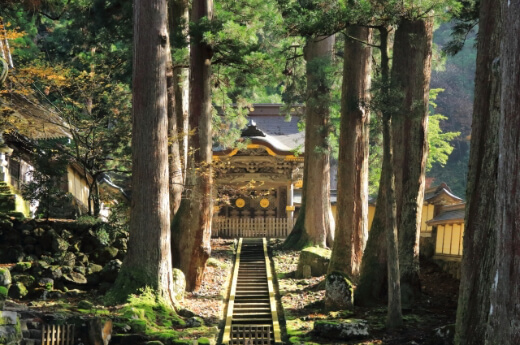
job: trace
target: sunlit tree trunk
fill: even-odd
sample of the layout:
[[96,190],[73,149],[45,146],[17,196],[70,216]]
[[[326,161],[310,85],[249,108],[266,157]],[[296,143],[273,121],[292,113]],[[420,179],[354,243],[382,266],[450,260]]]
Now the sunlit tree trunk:
[[308,38],[305,50],[305,56],[307,63],[307,95],[305,109],[305,150],[304,189],[305,199],[304,212],[300,212],[294,228],[284,244],[288,247],[298,249],[310,246],[318,246],[325,247],[332,244],[331,239],[333,232],[332,228],[334,223],[331,216],[330,203],[330,162],[329,158],[330,150],[327,139],[330,132],[330,116],[329,112],[331,77],[327,70],[331,64],[334,41],[334,36],[324,37]]
[[461,276],[457,314],[455,342],[460,345],[476,345],[485,344],[485,338],[490,309],[490,292],[493,285],[496,271],[496,205],[498,158],[498,128],[500,108],[500,84],[499,65],[500,43],[500,8],[494,1],[484,0],[480,3],[480,13],[475,85],[475,93],[466,197],[466,209]]
[[[368,28],[359,26],[351,26],[347,31],[344,47],[344,58],[339,147],[338,170],[337,219],[334,242],[329,269],[329,273],[334,271],[341,272],[354,279],[358,277],[363,253],[368,235],[368,163],[369,111],[367,107],[369,96],[371,64],[371,47],[360,42],[371,42],[372,30]],[[360,41],[353,40],[347,36],[355,38]]]
[[[172,219],[180,206],[183,189],[183,175],[181,157],[179,147],[177,123],[176,113],[176,109],[179,105],[175,96],[175,81],[171,53],[168,51],[167,83],[168,103],[168,145],[169,175],[170,212],[170,218]],[[170,42],[168,42],[168,47],[170,47]]]
[[421,214],[424,197],[425,172],[428,150],[427,130],[428,126],[429,98],[429,87],[431,71],[431,64],[433,29],[433,18],[412,20],[402,19],[395,33],[391,76],[392,84],[392,91],[397,93],[398,106],[399,110],[392,118],[394,160],[395,172],[397,215],[397,223],[399,231],[399,262],[402,302],[404,306],[411,306],[421,287],[419,279],[419,247]]
[[[187,291],[197,290],[202,282],[206,262],[211,252],[212,184],[212,165],[211,98],[211,60],[212,52],[210,47],[202,41],[202,34],[191,36],[190,75],[190,129],[195,133],[189,137],[191,154],[188,160],[186,183],[187,192],[176,215],[172,229],[173,233],[172,243],[175,248],[173,255],[174,266],[181,269],[186,277]],[[192,6],[192,21],[197,24],[204,18],[211,20],[213,12],[213,2],[209,0],[194,0]]]
[[166,12],[166,0],[136,0],[134,4],[134,49],[133,72],[133,116],[132,147],[133,155],[131,216],[130,223],[130,237],[128,245],[128,251],[117,279],[109,294],[112,301],[124,301],[128,295],[148,286],[155,290],[158,295],[173,305],[170,240],[170,227],[168,181],[168,150],[166,74],[168,55],[168,36]]
[[[189,107],[189,67],[185,66],[183,61],[174,62],[173,77],[173,84],[176,103],[175,114],[177,121],[177,125],[179,148],[180,153],[183,179],[185,178],[188,155],[188,133],[189,125],[188,121]],[[169,0],[169,22],[170,30],[177,33],[177,35],[181,34],[189,42],[188,32],[189,30],[189,0]],[[173,48],[180,48],[183,46],[174,41]],[[188,47],[188,55],[189,53],[189,45]]]

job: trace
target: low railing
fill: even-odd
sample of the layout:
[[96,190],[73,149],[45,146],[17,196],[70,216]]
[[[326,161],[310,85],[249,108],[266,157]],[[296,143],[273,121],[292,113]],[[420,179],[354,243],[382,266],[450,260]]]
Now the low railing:
[[266,237],[269,238],[285,238],[292,229],[293,225],[292,219],[282,218],[238,218],[214,217],[212,224],[212,237],[235,238],[243,237],[248,238]]

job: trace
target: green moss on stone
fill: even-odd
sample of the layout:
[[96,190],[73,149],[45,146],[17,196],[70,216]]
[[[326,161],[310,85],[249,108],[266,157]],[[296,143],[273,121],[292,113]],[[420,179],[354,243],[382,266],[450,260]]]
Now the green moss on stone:
[[199,338],[197,342],[198,342],[199,345],[209,345],[211,343],[209,338],[204,337],[200,337],[202,338]]
[[308,247],[304,249],[301,251],[309,252],[325,258],[328,259],[330,259],[331,255],[331,250],[329,249],[318,247]]

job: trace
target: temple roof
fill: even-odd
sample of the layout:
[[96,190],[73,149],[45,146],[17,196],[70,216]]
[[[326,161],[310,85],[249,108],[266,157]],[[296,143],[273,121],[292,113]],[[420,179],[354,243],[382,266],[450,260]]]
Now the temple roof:
[[29,96],[24,96],[12,93],[0,97],[0,106],[6,107],[12,112],[9,119],[13,124],[17,132],[26,137],[33,140],[67,138],[71,137],[67,130],[67,126],[58,114],[47,107],[43,106],[36,100]]
[[[282,155],[294,154],[294,152],[302,153],[304,150],[304,145],[305,133],[298,129],[299,116],[292,116],[287,120],[280,112],[281,104],[255,104],[250,112],[248,116],[249,122],[248,127],[242,131],[242,140],[249,139],[252,144],[257,144],[267,146],[275,152]],[[219,155],[225,154],[232,151],[231,149],[213,148],[214,154]]]
[[429,188],[425,190],[424,201],[426,203],[438,205],[446,205],[459,204],[464,200],[459,197],[454,195],[449,187],[444,183],[442,183],[438,186]]
[[426,222],[429,226],[446,224],[453,223],[463,223],[465,215],[465,203],[461,203],[453,205],[442,206],[440,213],[432,219]]

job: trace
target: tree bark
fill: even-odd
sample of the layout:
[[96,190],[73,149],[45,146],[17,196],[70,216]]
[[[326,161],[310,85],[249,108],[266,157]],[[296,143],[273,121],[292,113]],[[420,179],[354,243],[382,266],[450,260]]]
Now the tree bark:
[[399,167],[395,172],[395,180],[397,212],[397,221],[399,232],[399,262],[402,302],[404,306],[411,306],[421,289],[419,277],[420,268],[419,263],[419,248],[421,213],[424,197],[425,172],[428,150],[427,130],[428,126],[429,100],[429,85],[430,81],[433,29],[433,18],[412,20],[406,19],[401,20],[395,34],[391,76],[393,92],[397,92],[398,112],[392,116],[393,145],[394,155],[394,166]]
[[[198,289],[202,281],[205,265],[211,251],[212,188],[212,140],[211,117],[211,48],[203,40],[202,34],[192,36],[190,63],[191,72],[190,91],[190,128],[194,133],[190,138],[190,147],[193,153],[190,157],[187,175],[187,188],[191,189],[187,193],[174,220],[173,229],[174,265],[182,270],[186,277],[187,291],[193,291]],[[197,24],[204,18],[212,19],[213,9],[213,2],[209,0],[195,0],[192,5],[192,21]]]
[[[176,103],[175,114],[177,121],[178,141],[181,160],[182,175],[185,179],[188,157],[188,141],[189,121],[188,117],[189,111],[189,68],[182,66],[182,62],[174,62],[173,75],[173,84]],[[189,2],[186,0],[169,0],[169,27],[172,32],[181,32],[188,40],[189,24]],[[172,48],[181,48],[174,44]]]
[[168,180],[167,95],[166,84],[166,75],[168,47],[168,36],[165,0],[136,0],[134,7],[134,50],[133,73],[133,134],[132,138],[133,158],[133,170],[132,178],[133,192],[131,206],[130,233],[128,251],[117,279],[109,295],[112,301],[125,301],[127,296],[147,286],[152,288],[158,295],[173,305],[171,264]]
[[[170,49],[168,49],[167,86],[168,102],[168,145],[169,175],[170,214],[171,221],[180,206],[183,189],[183,176],[182,165],[179,146],[177,125],[176,110],[178,106],[176,97],[175,96],[175,82],[172,59]],[[170,42],[168,42],[168,48],[170,47]]]
[[486,344],[493,345],[501,344],[505,345],[520,344],[520,196],[520,49],[520,3],[516,1],[502,1],[501,48],[500,54],[501,80],[501,98],[498,136],[499,140],[498,153],[498,180],[496,194],[497,201],[496,210],[496,238],[497,248],[495,261],[497,266],[492,274],[494,278],[490,296],[489,323]]
[[[385,220],[387,252],[388,296],[388,306],[386,324],[387,328],[392,329],[402,325],[401,295],[400,286],[400,274],[399,259],[397,225],[397,219],[396,215],[397,209],[395,186],[394,161],[393,154],[393,134],[391,130],[393,115],[388,106],[382,109],[383,123],[383,165],[387,167],[387,171],[381,175],[384,180],[385,189],[382,189],[384,196],[386,202],[384,206],[386,215]],[[384,27],[380,28],[381,52],[381,70],[383,87],[382,91],[384,100],[390,101],[389,65],[388,48],[388,29]]]
[[[332,244],[331,239],[333,233],[330,202],[330,164],[329,157],[330,149],[327,140],[330,130],[330,116],[329,112],[331,79],[327,70],[331,64],[334,41],[334,36],[325,37],[308,38],[305,50],[305,57],[307,61],[307,96],[305,112],[306,127],[305,131],[305,153],[304,186],[305,204],[304,212],[300,212],[295,227],[285,242],[286,247],[300,249],[310,246],[316,246],[325,247]],[[299,218],[303,216],[303,223]],[[303,228],[296,228],[303,224]]]
[[468,179],[466,195],[466,208],[462,263],[456,326],[455,343],[461,345],[475,345],[484,344],[490,309],[490,291],[494,283],[496,268],[496,209],[498,150],[498,129],[500,106],[500,77],[498,71],[498,65],[500,50],[500,8],[494,1],[484,0],[480,3],[480,13],[475,88]]
[[[335,232],[335,238],[328,270],[330,274],[332,271],[342,272],[354,280],[358,278],[363,254],[368,236],[368,167],[369,111],[366,107],[369,99],[371,64],[371,47],[346,36],[344,47],[344,58],[339,147],[338,170],[337,222]],[[372,30],[361,26],[353,26],[347,29],[347,35],[364,42],[371,42]]]

